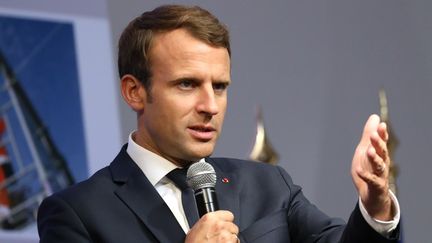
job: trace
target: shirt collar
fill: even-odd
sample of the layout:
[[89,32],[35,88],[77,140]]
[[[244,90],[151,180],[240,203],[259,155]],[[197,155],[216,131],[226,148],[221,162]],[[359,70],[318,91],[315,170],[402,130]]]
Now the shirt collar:
[[[136,143],[133,138],[135,132],[130,133],[128,141],[127,152],[132,159],[138,166],[148,179],[153,186],[154,186],[159,182],[171,171],[179,167],[166,159],[144,148]],[[199,160],[204,162],[204,159]]]
[[172,170],[178,167],[169,161],[158,155],[142,147],[136,143],[133,139],[133,134],[136,132],[132,132],[129,136],[128,143],[127,152],[129,155],[142,171],[146,176],[152,185],[154,186]]

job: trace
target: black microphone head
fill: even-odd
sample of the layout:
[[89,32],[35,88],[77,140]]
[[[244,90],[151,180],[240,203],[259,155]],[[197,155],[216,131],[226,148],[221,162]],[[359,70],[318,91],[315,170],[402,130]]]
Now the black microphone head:
[[215,187],[217,178],[216,173],[213,167],[209,163],[202,161],[194,163],[188,168],[187,175],[187,182],[190,187],[195,191],[204,188],[212,187],[213,188]]

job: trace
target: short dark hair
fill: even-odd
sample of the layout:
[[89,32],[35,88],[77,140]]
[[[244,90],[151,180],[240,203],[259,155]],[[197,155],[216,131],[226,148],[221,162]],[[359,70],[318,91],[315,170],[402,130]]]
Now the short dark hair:
[[151,87],[151,79],[149,52],[152,45],[152,40],[155,34],[182,28],[186,29],[192,36],[213,46],[226,48],[230,56],[231,54],[229,39],[229,33],[227,27],[208,11],[197,6],[169,5],[163,5],[149,12],[145,12],[130,22],[123,32],[119,40],[118,49],[118,69],[120,78],[127,74],[133,75],[143,83],[148,93]]

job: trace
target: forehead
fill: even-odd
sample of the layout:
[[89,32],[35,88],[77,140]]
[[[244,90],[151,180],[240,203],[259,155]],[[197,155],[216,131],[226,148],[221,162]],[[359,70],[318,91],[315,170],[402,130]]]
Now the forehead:
[[170,70],[175,69],[189,70],[198,69],[222,73],[230,73],[230,59],[227,48],[222,47],[218,47],[210,45],[194,37],[185,29],[177,29],[175,30],[156,34],[153,39],[149,53],[151,68],[154,69],[162,68]]
[[155,49],[157,49],[157,46],[173,47],[180,48],[180,50],[185,49],[184,43],[194,42],[195,44],[199,44],[207,46],[211,46],[218,49],[224,49],[228,51],[225,47],[213,45],[210,42],[200,38],[195,37],[190,31],[184,28],[173,29],[175,30],[166,31],[154,32],[151,45],[150,52]]

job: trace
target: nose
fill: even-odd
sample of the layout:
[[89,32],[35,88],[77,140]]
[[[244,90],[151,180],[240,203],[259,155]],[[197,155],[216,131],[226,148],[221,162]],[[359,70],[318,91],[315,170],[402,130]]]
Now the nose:
[[219,113],[219,106],[217,102],[217,96],[216,96],[212,86],[208,87],[203,87],[200,93],[199,100],[197,105],[197,109],[198,113],[205,114],[209,116],[213,116]]

